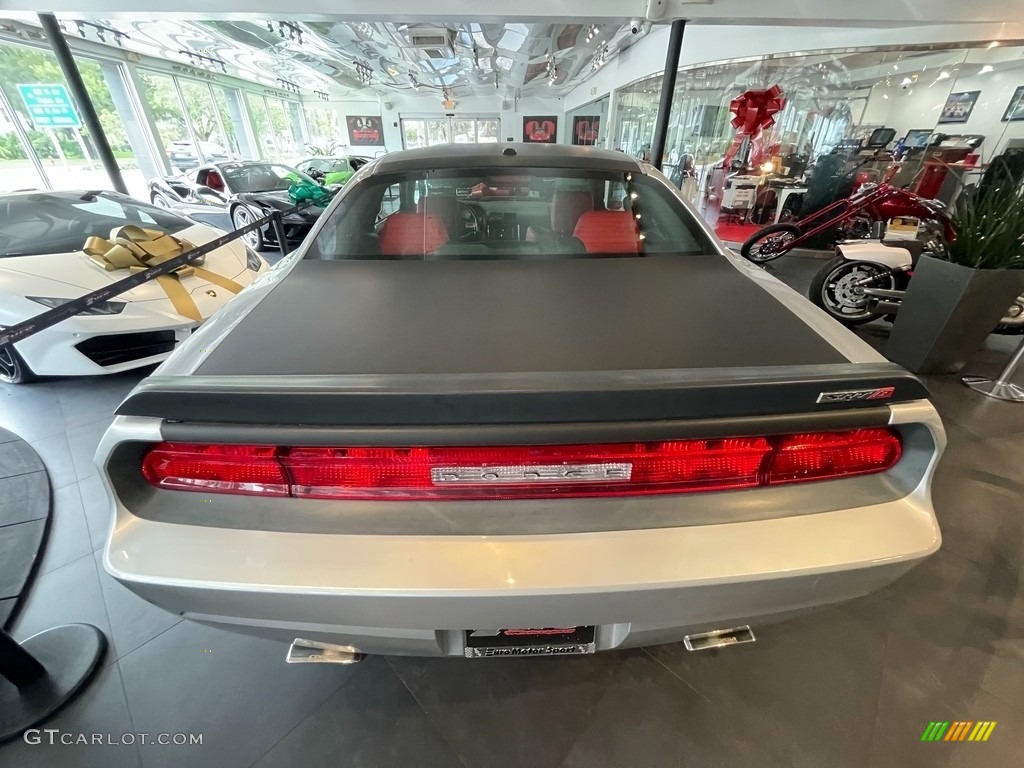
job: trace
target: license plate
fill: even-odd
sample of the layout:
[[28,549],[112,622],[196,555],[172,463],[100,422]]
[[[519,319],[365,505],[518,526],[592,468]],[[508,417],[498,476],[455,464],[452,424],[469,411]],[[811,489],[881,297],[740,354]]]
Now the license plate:
[[577,627],[486,630],[465,630],[465,657],[472,658],[579,655],[596,652],[594,625]]

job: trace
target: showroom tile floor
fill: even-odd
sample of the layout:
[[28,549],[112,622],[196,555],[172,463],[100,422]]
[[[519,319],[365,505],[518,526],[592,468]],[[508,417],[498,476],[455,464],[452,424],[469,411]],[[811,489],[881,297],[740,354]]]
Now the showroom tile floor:
[[[112,643],[103,667],[86,692],[48,725],[70,734],[202,733],[202,746],[52,746],[14,742],[0,747],[0,765],[11,766],[246,768],[250,766],[402,766],[639,768],[755,765],[790,768],[895,768],[1018,765],[1024,746],[1024,407],[983,399],[949,378],[928,381],[949,432],[949,447],[937,479],[934,496],[946,540],[941,552],[881,594],[758,631],[759,643],[727,651],[690,654],[678,645],[574,659],[488,661],[373,658],[353,667],[286,666],[282,645],[202,627],[163,612],[136,598],[104,573],[98,554],[107,523],[91,455],[114,407],[140,378],[137,374],[0,388],[0,424],[33,444],[50,471],[55,498],[53,532],[31,595],[13,630],[19,639],[55,624],[84,620],[102,628]],[[992,738],[985,744],[922,744],[919,739],[929,720],[997,720]],[[819,262],[788,257],[772,268],[793,286],[804,289]],[[993,372],[1017,340],[995,337],[970,370]],[[877,342],[885,331],[869,327],[864,335]]]

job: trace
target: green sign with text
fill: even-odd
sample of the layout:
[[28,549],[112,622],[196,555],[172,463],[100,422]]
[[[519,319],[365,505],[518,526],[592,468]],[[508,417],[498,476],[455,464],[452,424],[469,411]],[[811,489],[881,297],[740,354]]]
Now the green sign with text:
[[78,128],[81,124],[65,85],[61,84],[18,84],[17,88],[32,120],[36,128]]

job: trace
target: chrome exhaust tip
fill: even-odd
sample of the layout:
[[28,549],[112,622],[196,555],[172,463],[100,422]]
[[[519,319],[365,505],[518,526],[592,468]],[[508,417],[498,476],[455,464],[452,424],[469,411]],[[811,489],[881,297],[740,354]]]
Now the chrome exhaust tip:
[[286,663],[315,663],[354,664],[363,660],[367,656],[352,646],[336,645],[296,638],[290,646],[286,658]]
[[684,638],[684,645],[688,651],[695,651],[726,647],[756,642],[756,638],[750,627],[745,625],[740,627],[713,631],[689,635]]

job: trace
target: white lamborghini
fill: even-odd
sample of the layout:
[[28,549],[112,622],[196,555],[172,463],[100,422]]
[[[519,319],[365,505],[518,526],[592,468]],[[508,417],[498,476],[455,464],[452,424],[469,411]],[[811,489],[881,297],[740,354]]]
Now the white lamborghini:
[[[162,232],[199,246],[224,234],[221,230],[191,221],[170,211],[111,192],[32,192],[0,195],[0,327],[8,327],[130,275],[127,269],[106,270],[82,250],[88,237],[108,238],[113,230],[128,224]],[[196,319],[179,314],[162,286],[153,280],[23,340],[0,350],[0,381],[19,384],[40,375],[59,376],[115,373],[160,362],[200,324]],[[179,278],[203,320],[210,317],[235,295],[238,286],[244,287],[269,268],[268,263],[238,240],[207,254],[202,268],[233,283],[232,291],[194,274]]]

